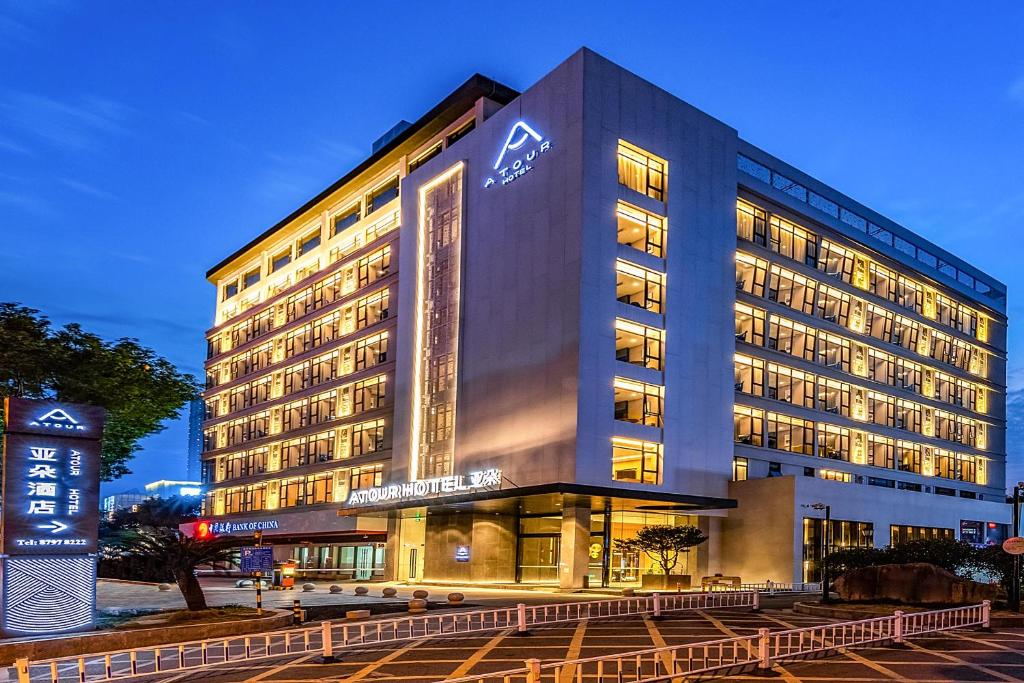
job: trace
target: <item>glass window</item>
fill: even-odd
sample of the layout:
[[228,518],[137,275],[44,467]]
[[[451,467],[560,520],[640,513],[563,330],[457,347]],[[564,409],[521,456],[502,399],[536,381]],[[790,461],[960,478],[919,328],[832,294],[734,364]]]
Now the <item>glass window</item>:
[[320,234],[318,230],[317,232],[307,236],[300,241],[298,245],[297,252],[298,256],[304,255],[310,252],[320,245]]
[[620,140],[618,148],[618,175],[619,183],[659,201],[664,201],[666,166],[666,161],[653,156],[639,148]]
[[763,433],[764,411],[744,406],[736,405],[734,409],[734,443],[758,446],[763,446]]
[[398,197],[399,193],[399,179],[396,175],[396,177],[371,192],[367,199],[367,209],[368,213],[373,213]]
[[816,267],[830,276],[838,278],[846,282],[851,283],[854,261],[852,252],[828,240],[822,240],[821,252],[817,262]]
[[360,218],[360,204],[356,203],[333,217],[333,234],[337,235],[358,222]]
[[246,289],[255,285],[260,281],[260,271],[258,268],[246,273],[243,277],[243,289]]
[[819,339],[816,362],[827,367],[842,369],[845,372],[850,372],[851,351],[850,343],[847,339],[831,333],[818,332]]
[[816,283],[800,275],[774,264],[771,268],[767,295],[768,299],[807,314],[813,313]]
[[427,151],[408,163],[408,172],[410,174],[430,160],[440,154],[442,150],[442,146],[440,142],[438,142]]
[[736,252],[736,289],[760,297],[764,296],[764,289],[766,281],[767,265],[766,261],[741,252]]
[[867,464],[869,465],[891,469],[895,468],[895,443],[893,439],[872,434],[867,435]]
[[737,353],[734,357],[734,368],[735,390],[747,394],[758,396],[762,396],[764,391],[764,361]]
[[739,238],[764,246],[767,246],[767,215],[765,211],[741,200],[737,202],[737,234]]
[[809,361],[813,361],[815,354],[815,336],[816,332],[813,328],[782,318],[773,315],[770,319],[767,347]]
[[747,458],[739,457],[734,457],[733,462],[733,466],[732,481],[746,481],[748,478],[748,472],[749,466]]
[[758,346],[764,346],[765,330],[765,312],[743,304],[737,303],[735,307],[735,337],[737,341],[748,343]]
[[223,299],[225,300],[229,299],[233,297],[238,294],[239,289],[237,280],[227,284],[223,287]]
[[476,122],[475,118],[469,121],[458,129],[447,136],[446,141],[446,145],[449,147],[462,138],[470,132],[475,129]]
[[847,383],[821,377],[818,381],[818,405],[819,409],[833,414],[850,415],[850,405],[851,387]]
[[291,254],[291,249],[284,251],[273,257],[271,267],[272,272],[275,272],[281,269],[290,263],[292,259]]
[[352,457],[374,453],[383,450],[384,446],[384,419],[380,419],[358,424],[353,428],[352,437]]
[[662,370],[664,331],[621,319],[616,319],[615,323],[616,349],[616,360],[656,370]]
[[664,257],[665,237],[665,219],[661,217],[620,201],[616,209],[618,243],[632,247],[656,257]]
[[614,416],[616,420],[656,427],[663,427],[663,387],[659,386],[616,377],[614,381]]
[[619,259],[616,263],[616,295],[618,301],[645,309],[655,313],[663,313],[663,291],[665,275]]
[[612,442],[612,480],[657,485],[661,483],[662,456],[662,445],[658,443],[615,437]]
[[769,362],[768,369],[767,398],[778,400],[804,407],[814,408],[815,384],[814,375]]
[[770,448],[813,456],[814,422],[777,413],[767,413],[767,446]]
[[769,246],[773,251],[807,265],[814,267],[818,261],[818,253],[817,236],[810,232],[777,216],[770,216],[770,237]]

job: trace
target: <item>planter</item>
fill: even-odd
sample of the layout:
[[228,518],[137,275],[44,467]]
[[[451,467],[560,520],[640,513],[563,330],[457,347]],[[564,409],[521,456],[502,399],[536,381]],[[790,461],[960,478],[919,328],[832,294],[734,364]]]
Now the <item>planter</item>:
[[641,578],[641,588],[645,590],[669,590],[673,591],[679,589],[686,590],[691,587],[691,575],[674,575],[652,574],[643,574]]

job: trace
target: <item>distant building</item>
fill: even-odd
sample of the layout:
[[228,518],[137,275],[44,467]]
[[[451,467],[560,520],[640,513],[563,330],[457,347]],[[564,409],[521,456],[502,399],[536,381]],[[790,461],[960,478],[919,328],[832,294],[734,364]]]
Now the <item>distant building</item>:
[[200,482],[194,481],[158,480],[145,485],[143,491],[137,488],[107,496],[102,501],[101,509],[108,517],[120,510],[133,508],[150,499],[160,497],[185,496],[193,496],[198,498],[203,493]]
[[202,428],[204,417],[205,405],[203,399],[195,399],[189,403],[188,426],[188,440],[186,470],[186,479],[197,482],[202,480],[202,467],[201,458],[203,442]]

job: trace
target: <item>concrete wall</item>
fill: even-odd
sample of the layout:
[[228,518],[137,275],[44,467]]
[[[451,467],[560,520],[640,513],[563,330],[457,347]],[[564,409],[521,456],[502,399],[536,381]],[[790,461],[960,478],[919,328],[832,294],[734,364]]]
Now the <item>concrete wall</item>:
[[729,483],[729,497],[738,500],[738,506],[722,523],[722,538],[723,574],[740,576],[744,582],[758,582],[769,580],[780,582],[800,581],[802,530],[798,525],[794,507],[796,485],[794,477],[777,477]]

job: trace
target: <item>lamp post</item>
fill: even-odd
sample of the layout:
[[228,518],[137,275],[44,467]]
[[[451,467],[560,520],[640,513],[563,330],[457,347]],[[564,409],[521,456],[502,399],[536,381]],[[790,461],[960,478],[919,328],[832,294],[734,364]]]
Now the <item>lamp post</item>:
[[818,502],[802,506],[819,511],[824,511],[824,515],[822,537],[821,570],[822,603],[829,603],[829,581],[826,563],[829,547],[831,505]]
[[[1019,612],[1021,604],[1021,592],[1020,588],[1021,574],[1021,558],[1019,554],[1014,554],[1013,558],[1011,582],[1009,593],[1009,606],[1012,611]],[[1024,482],[1018,482],[1013,489],[1012,530],[1012,536],[1016,539],[1020,534],[1021,510],[1021,494],[1024,487]]]

